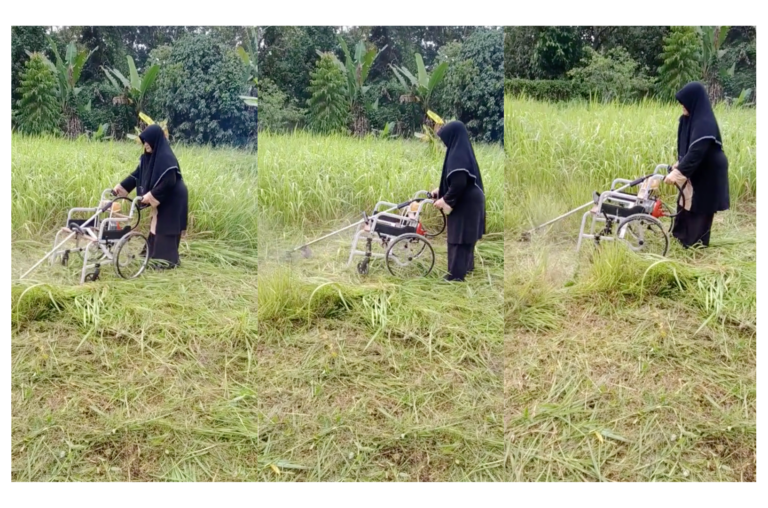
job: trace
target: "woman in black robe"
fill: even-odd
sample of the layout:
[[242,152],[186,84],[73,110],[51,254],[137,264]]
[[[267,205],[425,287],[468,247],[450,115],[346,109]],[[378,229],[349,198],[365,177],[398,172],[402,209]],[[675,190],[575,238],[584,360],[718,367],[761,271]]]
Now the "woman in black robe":
[[465,125],[458,121],[452,121],[445,125],[438,131],[438,135],[447,148],[439,187],[432,192],[436,200],[435,205],[447,213],[448,271],[445,280],[463,281],[467,273],[474,270],[474,253],[475,245],[485,232],[485,195],[481,176],[476,159]]
[[179,253],[180,238],[187,228],[188,206],[188,192],[182,177],[177,159],[173,153],[162,129],[157,125],[151,125],[142,132],[140,138],[144,145],[144,152],[135,171],[114,188],[115,193],[120,196],[127,196],[134,188],[138,196],[143,196],[142,203],[151,206],[151,222],[148,240],[149,256],[155,268],[174,268],[180,264]]
[[678,214],[675,219],[672,234],[686,248],[699,244],[706,247],[709,243],[714,214],[729,209],[728,161],[723,151],[721,134],[705,88],[701,83],[693,82],[684,86],[676,95],[676,99],[683,107],[683,114],[680,118],[678,129],[678,161],[674,164],[672,172],[666,177],[665,182],[682,188],[687,198],[682,204],[678,202]]

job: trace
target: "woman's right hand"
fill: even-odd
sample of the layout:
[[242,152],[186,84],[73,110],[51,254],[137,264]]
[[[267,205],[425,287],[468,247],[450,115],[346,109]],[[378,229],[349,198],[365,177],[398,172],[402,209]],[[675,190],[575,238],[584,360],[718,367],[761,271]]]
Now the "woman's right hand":
[[436,188],[431,192],[432,198],[437,199],[439,196],[439,188],[440,187]]
[[127,196],[127,193],[123,187],[119,184],[117,184],[113,189],[112,191],[114,195],[119,197],[123,197]]

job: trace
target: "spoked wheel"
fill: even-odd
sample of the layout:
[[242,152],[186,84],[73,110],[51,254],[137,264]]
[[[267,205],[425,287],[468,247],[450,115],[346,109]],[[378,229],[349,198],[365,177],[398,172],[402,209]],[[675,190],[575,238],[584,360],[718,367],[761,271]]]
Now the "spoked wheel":
[[122,238],[118,243],[115,250],[114,258],[114,264],[117,274],[124,279],[130,279],[138,277],[146,268],[148,261],[148,243],[145,237],[139,233],[135,232],[131,232]]
[[[121,219],[125,219],[129,217],[133,204],[133,200],[127,197],[118,197],[113,200],[113,207],[110,208],[107,213],[109,218]],[[141,208],[137,208],[129,224],[131,228],[135,230],[138,226],[141,220]]]
[[431,203],[424,203],[419,216],[419,221],[423,230],[424,230],[426,238],[433,238],[443,233],[446,227],[446,217],[443,211],[435,206]]
[[658,219],[646,214],[636,214],[628,217],[620,223],[617,232],[616,237],[628,245],[633,251],[654,254],[662,256],[666,255],[669,244],[669,239],[663,225]]
[[433,269],[435,262],[435,254],[431,244],[426,238],[417,234],[409,233],[397,237],[390,245],[386,253],[386,264],[389,271],[392,275],[401,278],[414,278],[427,276]]

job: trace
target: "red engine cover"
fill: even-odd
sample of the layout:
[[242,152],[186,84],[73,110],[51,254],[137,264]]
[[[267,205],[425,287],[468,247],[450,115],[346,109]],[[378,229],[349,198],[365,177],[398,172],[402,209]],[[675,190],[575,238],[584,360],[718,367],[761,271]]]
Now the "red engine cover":
[[423,228],[421,224],[422,223],[418,223],[416,233],[422,236],[425,236],[426,232]]
[[657,199],[655,202],[652,213],[651,215],[656,218],[661,218],[664,214],[664,209],[663,211],[661,200]]

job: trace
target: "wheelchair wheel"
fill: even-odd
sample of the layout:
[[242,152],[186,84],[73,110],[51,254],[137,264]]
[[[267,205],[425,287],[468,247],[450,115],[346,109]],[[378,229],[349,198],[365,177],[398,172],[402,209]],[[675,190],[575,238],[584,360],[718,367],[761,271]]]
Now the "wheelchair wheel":
[[445,230],[447,221],[444,212],[440,209],[436,207],[431,203],[425,203],[422,208],[421,212],[419,216],[419,221],[424,231],[427,238],[433,238],[441,234]]
[[654,254],[662,256],[666,255],[669,244],[669,238],[662,223],[658,219],[646,214],[636,214],[628,217],[620,222],[617,230],[616,237],[628,245],[633,251]]
[[138,277],[145,269],[148,263],[148,243],[146,238],[138,232],[132,232],[124,236],[117,244],[114,253],[114,264],[117,274],[124,279],[130,279]]
[[420,235],[412,233],[408,233],[397,237],[390,245],[385,256],[387,268],[392,275],[402,278],[414,278],[427,276],[433,269],[435,262],[435,254],[431,244],[426,238]]

